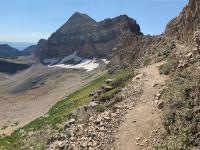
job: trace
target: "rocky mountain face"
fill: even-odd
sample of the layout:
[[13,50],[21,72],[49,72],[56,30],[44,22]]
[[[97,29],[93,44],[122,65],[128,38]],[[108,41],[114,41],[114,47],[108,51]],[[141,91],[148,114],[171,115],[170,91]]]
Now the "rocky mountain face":
[[189,0],[189,2],[188,4],[183,10],[178,17],[175,18],[167,25],[165,33],[167,37],[173,38],[176,40],[186,41],[188,42],[190,41],[192,36],[195,31],[200,30],[200,1],[198,0]]
[[113,48],[115,47],[122,36],[123,35],[128,32],[132,33],[135,35],[143,35],[140,31],[140,27],[135,20],[132,19],[125,15],[120,16],[112,19],[106,19],[102,21],[97,22],[85,14],[83,14],[76,12],[69,20],[54,33],[50,37],[47,41],[43,40],[39,41],[37,50],[36,55],[41,58],[62,57],[72,54],[76,51],[78,56],[86,58],[99,57],[105,57],[111,54]]
[[145,36],[141,35],[142,36],[136,36],[132,34],[126,34],[121,40],[117,46],[113,53],[112,60],[110,65],[121,65],[121,67],[125,67],[129,65],[130,64],[134,64],[139,58],[143,57],[146,52],[149,48],[149,46],[153,41],[153,37],[149,36]]
[[[127,34],[123,36],[123,37],[118,44],[116,48],[115,48],[111,57],[111,60],[108,66],[111,72],[115,71],[114,72],[120,69],[135,65],[135,66],[140,65],[144,62],[146,58],[144,57],[148,57],[149,58],[151,56],[156,55],[154,51],[157,49],[159,49],[162,47],[166,47],[168,42],[165,39],[163,35],[156,36],[142,35],[136,36],[130,33]],[[155,58],[151,59],[153,60],[153,61],[157,59]]]
[[2,58],[11,57],[15,57],[20,55],[20,51],[12,47],[7,44],[0,44],[0,57]]

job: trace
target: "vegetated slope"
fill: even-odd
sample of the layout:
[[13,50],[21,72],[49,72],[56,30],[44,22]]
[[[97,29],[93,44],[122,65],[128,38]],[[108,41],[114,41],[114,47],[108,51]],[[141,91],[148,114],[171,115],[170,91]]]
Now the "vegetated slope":
[[[165,106],[163,110],[163,122],[164,130],[161,136],[161,139],[155,147],[157,149],[168,149],[172,150],[177,149],[181,149],[186,150],[194,148],[195,150],[200,148],[200,136],[199,138],[200,130],[200,115],[199,106],[200,108],[199,89],[199,70],[198,68],[199,60],[196,59],[194,62],[187,61],[186,66],[178,68],[179,64],[175,59],[171,59],[167,64],[162,67],[162,70],[166,68],[166,70],[171,70],[166,73],[171,73],[171,79],[168,83],[168,87],[164,93],[163,92],[162,98],[165,102]],[[178,69],[174,72],[173,68]],[[173,61],[174,63],[169,62]],[[199,59],[199,55],[198,58]]]
[[36,52],[36,56],[40,57],[41,59],[45,58],[62,57],[73,54],[76,50],[79,57],[89,58],[98,57],[96,58],[102,57],[106,57],[112,53],[112,49],[114,48],[121,37],[124,33],[129,32],[133,33],[136,35],[141,35],[140,28],[136,21],[132,19],[125,15],[120,16],[112,19],[109,18],[99,22],[97,22],[88,16],[88,15],[77,12],[71,16],[68,21],[55,32],[51,35],[47,41],[43,40],[38,43],[39,47]]
[[[93,80],[100,75],[105,73],[104,69],[105,68],[101,67],[102,70],[97,70],[87,73],[82,70],[55,68],[51,68],[44,66],[40,64],[36,64],[24,71],[8,77],[4,80],[0,81],[0,113],[1,113],[0,118],[0,135],[10,135],[14,130],[24,126],[29,123],[33,120],[44,115],[50,108],[63,98],[77,90],[82,88],[82,86]],[[17,122],[17,125],[14,124]],[[4,129],[4,125],[6,128]]]
[[16,57],[20,55],[20,51],[12,47],[7,44],[0,44],[0,58],[1,58]]
[[[21,149],[27,149],[31,147],[35,149],[44,149],[48,147],[47,143],[48,144],[54,144],[54,141],[61,140],[60,142],[66,140],[66,142],[70,142],[69,138],[71,135],[75,136],[76,132],[72,129],[68,131],[67,122],[71,117],[75,118],[75,119],[79,128],[79,123],[82,124],[85,122],[86,127],[90,127],[87,125],[88,115],[94,115],[98,114],[103,111],[112,104],[116,101],[110,101],[119,89],[124,86],[125,82],[129,80],[133,73],[129,69],[129,71],[119,73],[118,75],[113,75],[111,76],[105,75],[97,77],[96,79],[81,89],[65,98],[59,102],[49,110],[48,114],[35,120],[21,129],[20,129],[15,132],[10,136],[0,139],[0,148],[5,149],[10,149],[14,148]],[[110,77],[114,77],[113,84],[113,88],[103,92],[102,88],[105,83],[105,80]],[[93,105],[89,104],[92,99],[93,101],[95,95],[91,96],[91,92],[99,92],[100,89],[102,92],[95,100],[98,105]],[[64,137],[57,139],[57,135]],[[70,145],[67,144],[63,146],[68,147]],[[70,146],[75,145],[72,142]],[[86,137],[86,133],[82,135]],[[80,140],[78,136],[76,140]],[[79,147],[82,145],[78,144],[77,146]],[[72,121],[72,124],[76,123]],[[110,143],[107,144],[110,145]]]
[[[194,0],[190,0],[188,5],[184,9],[179,16],[171,21],[167,27],[166,32],[166,37],[172,39],[176,39],[175,48],[170,54],[166,64],[160,68],[161,72],[165,74],[170,74],[171,78],[168,83],[168,87],[162,96],[162,99],[165,100],[165,105],[163,113],[163,122],[164,130],[160,140],[155,148],[160,150],[161,149],[168,149],[172,150],[177,149],[186,150],[191,149],[195,149],[195,150],[200,148],[200,114],[199,107],[200,109],[199,88],[199,59],[200,55],[192,45],[194,39],[192,39],[194,33],[200,29],[200,20],[199,15],[200,5],[199,1]],[[181,42],[186,41],[183,43]]]

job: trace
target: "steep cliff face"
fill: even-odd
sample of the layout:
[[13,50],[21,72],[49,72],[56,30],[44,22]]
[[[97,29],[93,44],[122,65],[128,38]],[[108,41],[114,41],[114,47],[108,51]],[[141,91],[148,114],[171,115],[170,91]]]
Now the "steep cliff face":
[[167,25],[165,33],[167,37],[174,38],[174,39],[188,42],[190,41],[192,36],[195,31],[200,30],[200,1],[198,0],[189,0],[189,2],[188,4],[183,10],[178,17],[175,18]]
[[40,58],[63,57],[72,54],[77,50],[77,55],[83,57],[87,58],[96,57],[104,57],[111,53],[113,48],[114,48],[121,37],[125,33],[130,32],[136,35],[141,35],[140,28],[136,21],[132,19],[125,15],[120,16],[112,19],[106,19],[100,22],[97,22],[85,14],[82,14],[77,12],[60,28],[54,33],[51,36],[39,49],[37,54]]

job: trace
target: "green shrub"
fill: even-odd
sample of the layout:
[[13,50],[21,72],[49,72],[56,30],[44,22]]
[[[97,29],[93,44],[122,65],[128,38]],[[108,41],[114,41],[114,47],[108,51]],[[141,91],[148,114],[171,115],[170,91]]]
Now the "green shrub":
[[159,67],[160,74],[164,74],[167,75],[171,72],[174,71],[177,65],[177,61],[172,60],[168,60],[167,63],[164,64]]
[[103,94],[98,98],[99,101],[104,102],[113,98],[116,94],[120,92],[120,89],[118,88],[116,88]]
[[149,58],[145,58],[143,63],[145,67],[146,66],[151,64],[151,59]]
[[104,112],[105,110],[106,109],[104,105],[98,105],[96,107],[95,106],[96,112]]
[[166,45],[161,48],[159,48],[155,49],[155,51],[157,55],[157,57],[161,57],[163,59],[168,57],[173,49],[176,47],[175,44],[168,44]]
[[112,85],[113,88],[117,88],[124,87],[129,80],[134,76],[134,71],[130,69],[126,69],[128,70],[123,70],[116,75],[115,74],[114,80],[111,85]]

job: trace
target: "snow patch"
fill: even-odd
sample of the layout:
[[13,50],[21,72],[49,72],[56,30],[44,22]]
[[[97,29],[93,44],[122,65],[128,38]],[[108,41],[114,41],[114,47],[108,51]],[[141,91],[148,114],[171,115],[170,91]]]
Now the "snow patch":
[[81,61],[83,59],[77,56],[76,55],[77,52],[76,51],[71,55],[69,55],[63,58],[59,63],[62,64],[70,60],[73,60],[77,63]]
[[84,69],[88,72],[93,70],[97,68],[99,66],[99,62],[98,64],[96,59],[88,60],[90,59],[86,59],[82,60],[79,64],[74,65],[70,64],[63,64],[49,65],[49,67],[57,67],[64,68],[79,69]]
[[109,64],[107,63],[111,62],[106,59],[100,59],[106,64]]
[[[56,60],[55,58],[49,59],[44,59],[44,61],[42,61],[46,64],[49,64],[48,67],[57,67],[64,68],[68,69],[66,68],[75,69],[84,69],[88,72],[93,70],[97,68],[99,65],[99,63],[97,59],[96,58],[90,59],[83,59],[77,56],[77,52],[75,51],[74,53],[65,57],[61,59],[57,58]],[[107,64],[110,62],[105,59],[101,59],[101,61],[102,61],[106,64]],[[74,64],[70,64],[68,63],[67,65],[67,62],[71,61],[72,60],[76,63]]]

